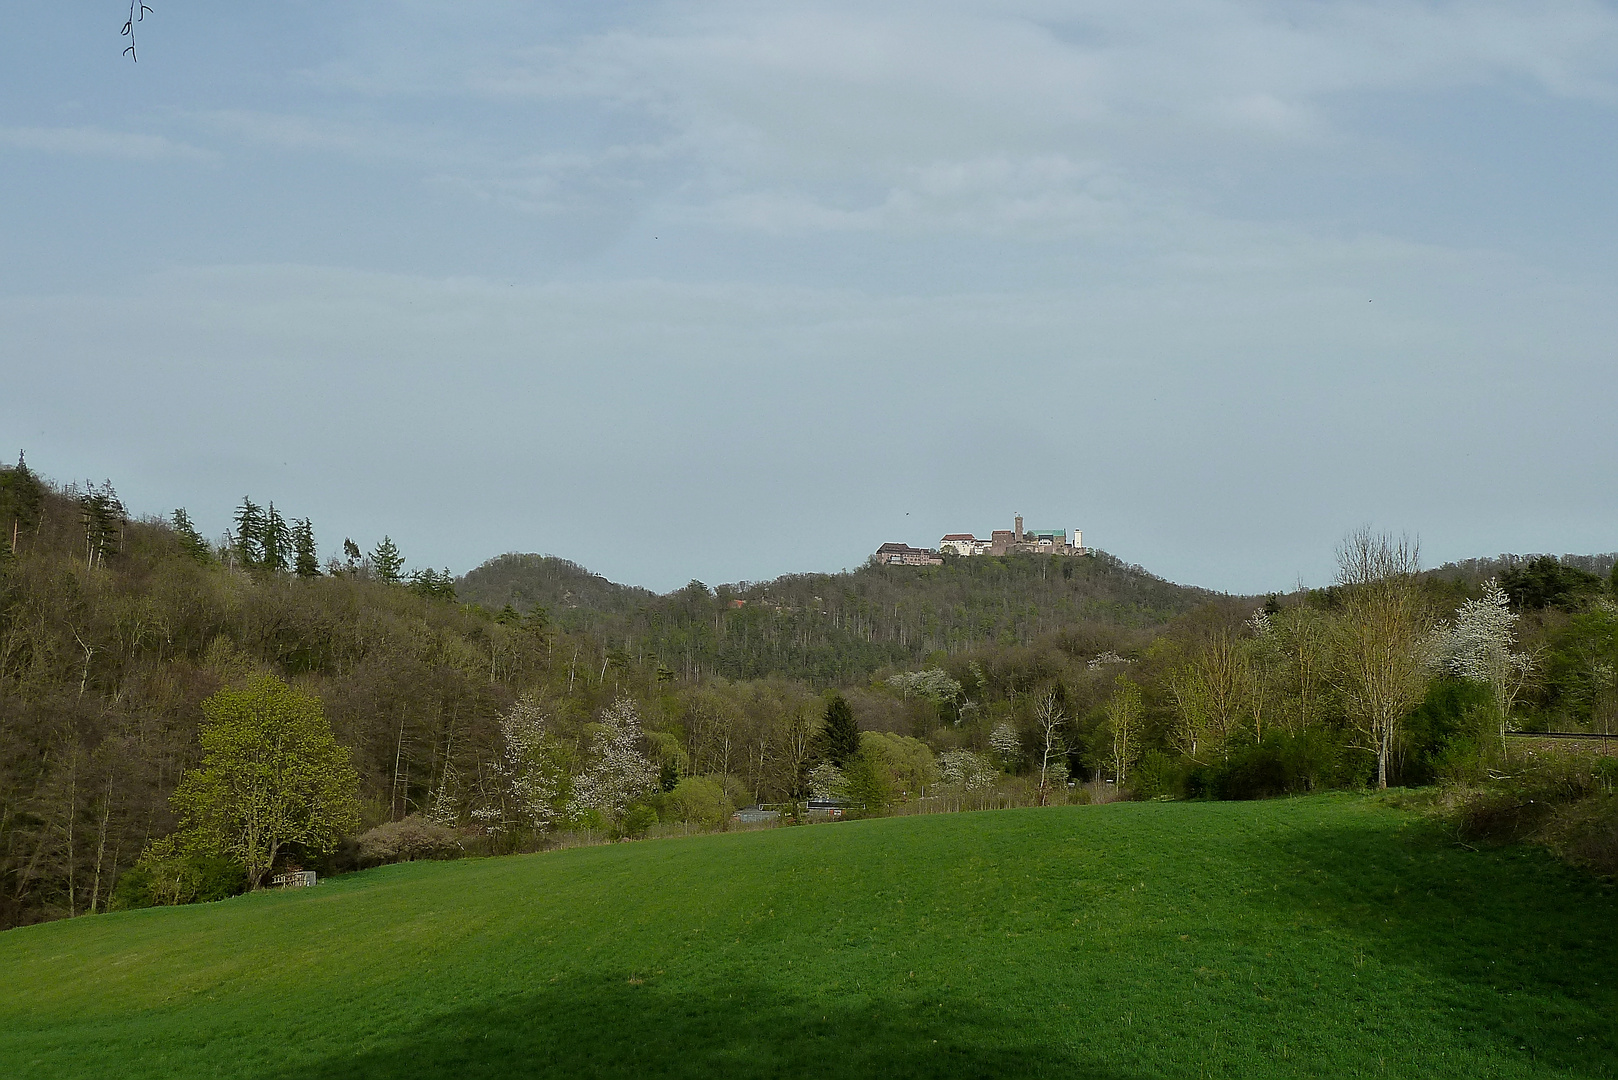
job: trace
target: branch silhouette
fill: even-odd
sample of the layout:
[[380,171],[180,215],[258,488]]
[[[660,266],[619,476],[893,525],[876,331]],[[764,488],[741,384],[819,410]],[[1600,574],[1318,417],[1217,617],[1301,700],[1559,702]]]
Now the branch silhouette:
[[140,0],[131,0],[129,12],[120,34],[129,38],[129,44],[123,51],[123,55],[129,56],[133,62],[139,62],[136,47],[136,25],[143,21],[145,14],[150,13],[154,10]]

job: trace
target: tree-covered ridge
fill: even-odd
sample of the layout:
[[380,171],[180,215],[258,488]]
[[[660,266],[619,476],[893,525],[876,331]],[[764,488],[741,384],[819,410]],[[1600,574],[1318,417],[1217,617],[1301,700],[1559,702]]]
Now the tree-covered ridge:
[[1176,585],[1100,552],[1081,558],[1030,555],[949,557],[942,567],[867,566],[838,574],[794,574],[766,582],[722,585],[713,590],[698,581],[665,596],[611,583],[565,560],[535,555],[503,555],[466,574],[457,584],[457,595],[495,610],[510,604],[517,613],[542,608],[558,625],[589,631],[638,656],[649,656],[680,674],[749,678],[782,675],[827,685],[863,678],[884,667],[919,664],[928,657],[986,645],[1022,645],[1091,624],[1136,629],[1158,626],[1215,596],[1206,590]]

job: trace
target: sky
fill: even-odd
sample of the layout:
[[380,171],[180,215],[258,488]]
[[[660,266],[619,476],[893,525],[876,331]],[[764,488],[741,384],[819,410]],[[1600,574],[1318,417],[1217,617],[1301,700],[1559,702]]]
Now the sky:
[[934,547],[943,532],[1082,528],[1085,541],[1172,580],[1241,594],[1327,583],[1343,535],[1361,526],[1419,537],[1425,564],[1500,553],[1618,550],[1618,198],[1618,4],[1179,0],[799,3],[153,2],[129,59],[117,0],[79,0],[11,9],[0,45],[0,445],[58,482],[110,479],[137,516],[185,507],[207,535],[222,535],[243,495],[312,521],[325,553],[391,536],[412,566],[465,571],[506,550],[558,554],[615,580],[658,589],[857,566],[885,540]]

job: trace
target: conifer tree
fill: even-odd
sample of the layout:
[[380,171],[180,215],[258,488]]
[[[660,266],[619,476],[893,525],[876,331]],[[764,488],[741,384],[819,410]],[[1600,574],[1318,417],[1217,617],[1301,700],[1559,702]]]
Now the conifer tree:
[[232,539],[232,548],[236,558],[246,567],[255,569],[264,563],[263,538],[266,519],[263,511],[245,495],[235,514],[236,531]]
[[307,517],[295,522],[292,531],[292,543],[294,551],[294,570],[299,578],[311,578],[320,576],[318,553],[312,530],[312,524]]
[[822,734],[823,754],[832,764],[840,768],[859,753],[860,747],[859,731],[848,702],[841,694],[833,696],[828,703],[825,713],[825,724]]
[[17,465],[11,469],[0,469],[0,527],[4,534],[0,539],[0,548],[13,553],[20,547],[22,533],[38,523],[44,500],[44,486],[27,466],[23,455],[20,451]]
[[108,479],[99,487],[89,483],[84,493],[78,497],[85,534],[87,565],[93,568],[103,565],[107,556],[118,553],[125,519],[125,510]]
[[178,537],[183,551],[195,561],[206,563],[212,560],[212,553],[207,543],[197,530],[184,508],[174,510],[172,517],[172,525]]
[[371,554],[372,570],[378,578],[385,582],[396,583],[400,581],[404,559],[395,543],[386,534]]
[[293,540],[287,523],[271,501],[265,515],[261,537],[262,565],[271,571],[286,571],[290,569],[289,559],[293,551]]

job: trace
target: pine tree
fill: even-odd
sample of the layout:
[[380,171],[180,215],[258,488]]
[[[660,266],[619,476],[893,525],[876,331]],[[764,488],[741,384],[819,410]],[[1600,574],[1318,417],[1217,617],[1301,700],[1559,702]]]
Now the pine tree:
[[84,493],[78,497],[85,534],[87,565],[93,568],[103,565],[108,556],[118,554],[125,517],[124,508],[108,479],[99,487],[88,483]]
[[4,534],[0,539],[0,549],[15,553],[20,546],[22,533],[38,523],[44,500],[44,486],[27,466],[23,455],[19,452],[19,461],[13,469],[0,468],[0,527]]
[[261,537],[262,565],[267,569],[274,571],[286,571],[290,569],[289,559],[293,551],[293,540],[287,523],[271,501],[265,516]]
[[245,495],[235,514],[236,531],[232,539],[232,549],[237,559],[247,568],[257,568],[264,564],[263,538],[266,521],[264,512]]
[[374,574],[384,582],[395,583],[400,581],[404,560],[397,546],[386,534],[383,540],[371,553],[371,563]]
[[310,520],[306,518],[295,522],[292,531],[292,543],[294,551],[294,570],[299,578],[313,578],[321,575],[317,549]]
[[859,731],[848,702],[841,694],[833,696],[828,703],[825,713],[825,724],[822,734],[823,754],[832,764],[840,768],[859,753],[860,747]]
[[194,560],[204,563],[211,561],[212,553],[208,545],[196,528],[183,507],[173,511],[172,524],[183,551]]

